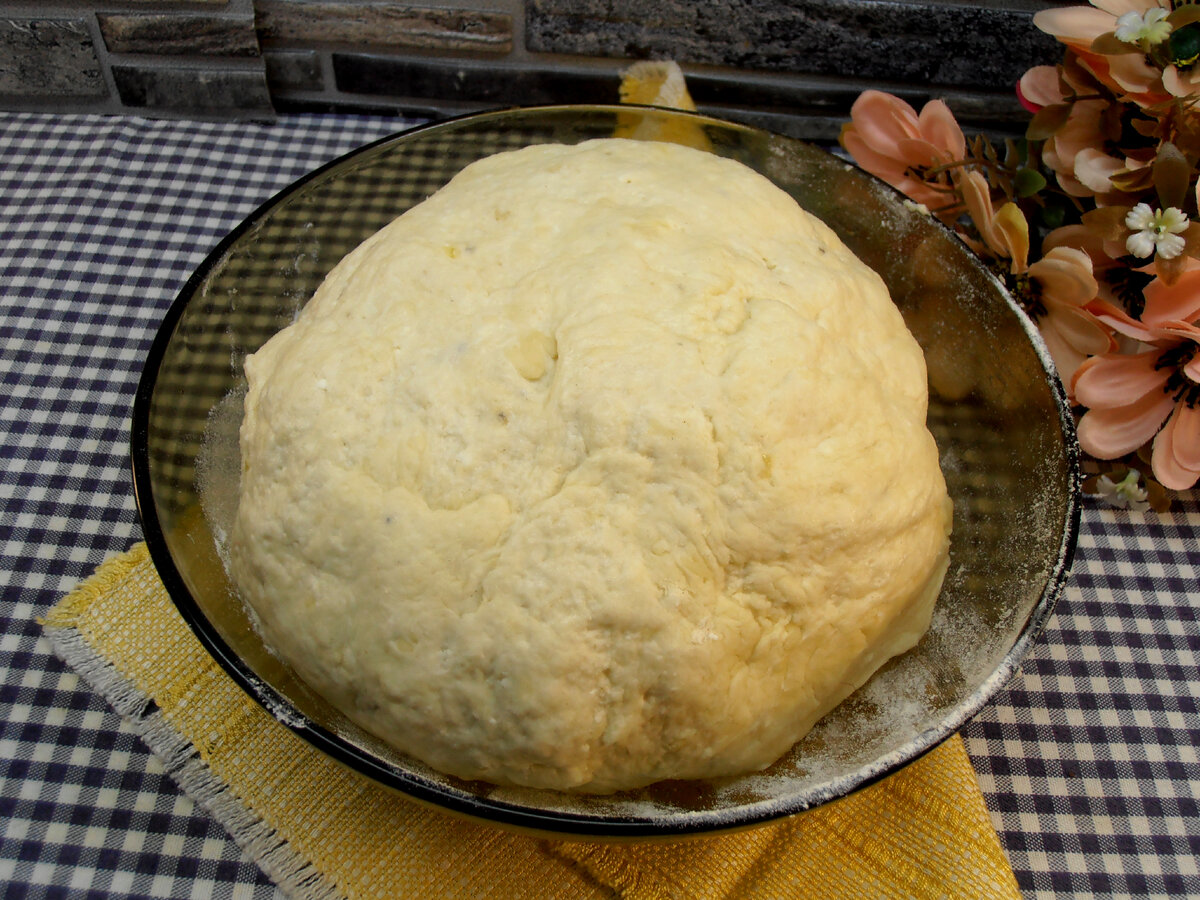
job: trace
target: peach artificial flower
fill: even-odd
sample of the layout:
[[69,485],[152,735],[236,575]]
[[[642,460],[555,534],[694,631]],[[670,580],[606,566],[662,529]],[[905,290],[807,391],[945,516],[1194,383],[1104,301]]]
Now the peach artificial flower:
[[1134,289],[1141,291],[1140,284],[1151,277],[1151,273],[1129,268],[1124,260],[1119,258],[1122,254],[1122,247],[1116,242],[1107,240],[1093,229],[1078,224],[1059,227],[1047,234],[1042,243],[1043,255],[1056,247],[1072,248],[1087,254],[1091,262],[1091,271],[1098,285],[1098,290],[1094,300],[1113,306],[1122,306],[1126,301],[1115,288],[1133,276]]
[[1193,65],[1184,70],[1172,65],[1164,69],[1162,77],[1163,84],[1168,93],[1178,98],[1188,98],[1200,93],[1200,67]]
[[1200,315],[1200,268],[1193,268],[1184,272],[1172,282],[1158,277],[1144,288],[1143,293],[1145,304],[1140,319],[1146,325],[1153,326],[1173,321],[1194,322]]
[[942,100],[927,102],[919,114],[906,101],[876,89],[862,92],[852,107],[850,121],[843,128],[839,142],[862,168],[892,185],[916,202],[923,204],[936,214],[952,219],[958,212],[944,209],[952,198],[950,177],[937,169],[962,160],[966,153],[966,141],[961,129],[950,110]]
[[[1082,99],[1072,103],[1066,122],[1043,143],[1042,160],[1056,174],[1060,187],[1072,197],[1092,197],[1109,202],[1119,201],[1110,177],[1122,171],[1131,171],[1144,166],[1145,162],[1111,154],[1107,149],[1108,142],[1103,130],[1105,113],[1110,105],[1105,99]],[[1018,95],[1027,106],[1035,109],[1067,102],[1058,68],[1051,66],[1036,66],[1027,71],[1018,82]],[[1062,74],[1076,94],[1086,95],[1090,92],[1086,86],[1071,84],[1069,73]]]
[[1065,102],[1066,96],[1063,91],[1063,86],[1058,66],[1040,65],[1028,69],[1019,80],[1017,86],[1017,97],[1029,112],[1035,112],[1044,107]]
[[1100,205],[1082,215],[1083,226],[1103,242],[1104,253],[1114,259],[1129,258],[1142,261],[1131,263],[1131,270],[1162,279],[1171,285],[1186,272],[1196,269],[1200,264],[1196,257],[1200,252],[1200,222],[1194,221],[1177,207],[1157,209],[1142,201],[1131,206],[1119,204]]
[[[1114,34],[1117,39],[1130,44],[1135,44],[1143,51],[1148,51],[1153,47],[1169,40],[1173,25],[1167,20],[1170,10],[1161,6],[1154,6],[1140,13],[1131,11],[1119,16]],[[1195,94],[1200,87],[1200,73],[1192,61],[1182,68],[1173,62],[1167,62],[1162,71],[1163,88],[1174,97],[1185,98]]]
[[980,173],[971,171],[962,178],[961,187],[968,211],[979,232],[983,247],[976,246],[977,252],[987,251],[999,258],[1008,259],[1011,273],[1018,276],[1018,293],[1025,293],[1026,307],[1043,337],[1059,375],[1069,393],[1074,373],[1087,358],[1116,349],[1111,333],[1085,307],[1098,296],[1099,286],[1094,276],[1091,257],[1083,250],[1062,246],[1051,247],[1034,263],[1028,265],[1029,229],[1027,221],[1017,205],[1010,200],[994,210],[986,178]]
[[960,186],[965,206],[983,242],[983,248],[976,242],[965,239],[979,253],[985,246],[992,256],[1010,260],[1010,272],[1015,275],[1024,273],[1028,267],[1029,239],[1029,227],[1024,215],[1014,202],[1007,202],[997,209],[993,206],[990,187],[985,176],[977,171],[969,171],[960,178]]
[[1138,349],[1131,353],[1109,353],[1086,360],[1076,372],[1072,384],[1074,398],[1088,408],[1078,423],[1078,439],[1085,452],[1099,459],[1118,459],[1152,441],[1151,463],[1156,479],[1170,490],[1189,490],[1200,478],[1200,327],[1185,321],[1169,321],[1153,326],[1144,325],[1112,306],[1097,313],[1098,317],[1119,332],[1137,341]]
[[1095,299],[1111,306],[1128,305],[1130,294],[1141,295],[1141,306],[1138,318],[1148,326],[1174,320],[1193,322],[1200,319],[1200,261],[1188,257],[1176,271],[1163,273],[1156,264],[1132,269],[1120,256],[1125,245],[1107,238],[1093,229],[1079,224],[1060,227],[1049,233],[1042,241],[1043,254],[1056,247],[1072,247],[1089,255],[1099,289]]
[[1119,251],[1115,257],[1112,252],[1118,248],[1115,242],[1107,240],[1093,229],[1080,224],[1071,224],[1054,229],[1043,238],[1042,249],[1044,253],[1055,247],[1070,247],[1086,253],[1091,260],[1091,270],[1099,285],[1098,297],[1114,303],[1118,302],[1108,289],[1110,271],[1127,269],[1124,263],[1118,259],[1122,255]]
[[1061,246],[1052,248],[1028,268],[1027,275],[1032,283],[1036,306],[1031,312],[1058,372],[1070,396],[1075,373],[1088,358],[1111,352],[1117,347],[1110,331],[1088,310],[1088,304],[1095,300],[1100,287],[1093,273],[1091,258],[1082,250]]
[[1131,43],[1129,53],[1109,55],[1093,52],[1091,48],[1095,39],[1107,33],[1116,31],[1121,17],[1133,13],[1143,16],[1156,7],[1171,10],[1167,3],[1154,0],[1091,0],[1091,6],[1075,6],[1040,10],[1033,17],[1034,25],[1072,49],[1081,65],[1104,85],[1141,106],[1152,106],[1169,98],[1163,84],[1163,72],[1148,62],[1144,47]]

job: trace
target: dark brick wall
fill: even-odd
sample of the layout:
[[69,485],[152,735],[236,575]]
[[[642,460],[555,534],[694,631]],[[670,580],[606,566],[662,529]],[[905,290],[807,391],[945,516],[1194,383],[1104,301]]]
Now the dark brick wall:
[[1029,9],[870,0],[667,0],[622,8],[604,0],[528,0],[526,46],[533,51],[609,57],[660,58],[753,70],[975,88],[1014,83],[1033,60],[1054,54],[1054,41],[1031,27]]
[[267,119],[279,112],[342,109],[392,115],[442,116],[491,106],[616,100],[620,69],[636,58],[674,58],[684,67],[693,95],[703,110],[807,137],[832,138],[862,88],[880,86],[920,103],[933,96],[945,97],[966,125],[1017,130],[1024,119],[1011,88],[1028,66],[1058,59],[1058,48],[1030,24],[1034,11],[1061,3],[1044,0],[1002,0],[985,4],[959,0],[726,0],[430,0],[425,5],[379,0],[122,0],[95,6],[77,1],[0,0],[0,108]]
[[90,6],[76,2],[52,3],[0,2],[0,108],[171,116],[268,119],[276,115],[264,72],[252,0],[189,0],[185,3],[121,2]]

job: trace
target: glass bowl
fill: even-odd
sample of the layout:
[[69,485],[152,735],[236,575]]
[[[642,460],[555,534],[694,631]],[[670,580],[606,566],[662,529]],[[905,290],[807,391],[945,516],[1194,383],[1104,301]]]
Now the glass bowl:
[[[382,785],[453,812],[557,837],[640,838],[710,832],[762,823],[830,801],[892,772],[953,734],[1005,684],[1050,614],[1071,565],[1079,518],[1079,455],[1067,401],[1039,336],[999,283],[952,233],[883,183],[811,144],[703,116],[644,107],[558,106],[481,113],[408,131],[357,150],[312,173],[264,204],[222,242],[191,277],[170,309],[149,353],[133,409],[132,456],[135,490],[145,537],[163,582],[187,624],[228,673],[276,719],[322,751]],[[859,257],[881,274],[927,357],[930,381],[929,420],[954,504],[951,564],[930,630],[915,649],[889,663],[770,769],[741,777],[695,782],[664,782],[633,792],[583,797],[549,791],[509,789],[447,777],[389,748],[330,707],[262,644],[222,565],[223,542],[236,505],[239,465],[237,437],[244,386],[242,360],[293,318],[331,267],[357,244],[479,157],[533,143],[570,142],[635,131],[701,142],[765,175],[831,226]]]

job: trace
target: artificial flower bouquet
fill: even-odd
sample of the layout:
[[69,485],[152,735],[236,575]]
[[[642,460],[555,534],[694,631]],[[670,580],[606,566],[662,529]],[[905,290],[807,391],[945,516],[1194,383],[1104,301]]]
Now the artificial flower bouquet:
[[933,99],[919,112],[893,95],[867,90],[856,102],[839,140],[858,164],[896,187],[954,229],[1006,283],[1015,299],[1038,326],[1071,400],[1079,408],[1078,433],[1082,450],[1101,464],[1084,487],[1120,506],[1168,508],[1171,491],[1190,489],[1200,478],[1200,181],[1200,5],[1178,0],[1091,0],[1092,6],[1049,9],[1036,13],[1033,23],[1065,45],[1061,64],[1031,68],[1019,81],[1018,96],[1032,114],[1025,138],[997,143],[981,135],[968,139],[944,102]]

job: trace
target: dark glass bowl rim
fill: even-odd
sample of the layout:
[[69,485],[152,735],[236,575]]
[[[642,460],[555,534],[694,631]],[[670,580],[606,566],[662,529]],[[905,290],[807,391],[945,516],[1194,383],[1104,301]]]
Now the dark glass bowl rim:
[[[187,303],[231,247],[274,208],[329,171],[386,144],[404,142],[431,130],[451,129],[471,120],[501,119],[515,115],[628,112],[637,105],[555,104],[507,108],[469,113],[412,127],[365,144],[305,174],[256,208],[219,243],[189,277],[167,311],[149,349],[133,403],[130,432],[132,481],[137,509],[148,550],[168,595],[193,634],[239,687],[289,730],[333,759],[372,780],[420,802],[478,820],[558,838],[668,838],[733,830],[757,825],[805,811],[872,784],[933,749],[955,733],[1008,682],[1049,619],[1070,575],[1080,526],[1081,478],[1080,452],[1069,402],[1039,334],[994,274],[986,273],[1024,327],[1040,358],[1058,411],[1066,451],[1068,509],[1060,548],[1046,584],[1017,639],[990,676],[937,723],[887,755],[844,776],[776,802],[652,816],[611,817],[534,808],[450,790],[415,773],[394,768],[295,710],[288,699],[264,683],[223,639],[190,592],[173,558],[153,500],[149,455],[149,419],[158,373]],[[776,140],[803,143],[797,139],[702,114],[648,107],[656,112],[689,118],[699,124],[767,135]],[[901,193],[863,171],[863,175],[903,200]],[[275,714],[277,708],[289,709],[287,717]]]

